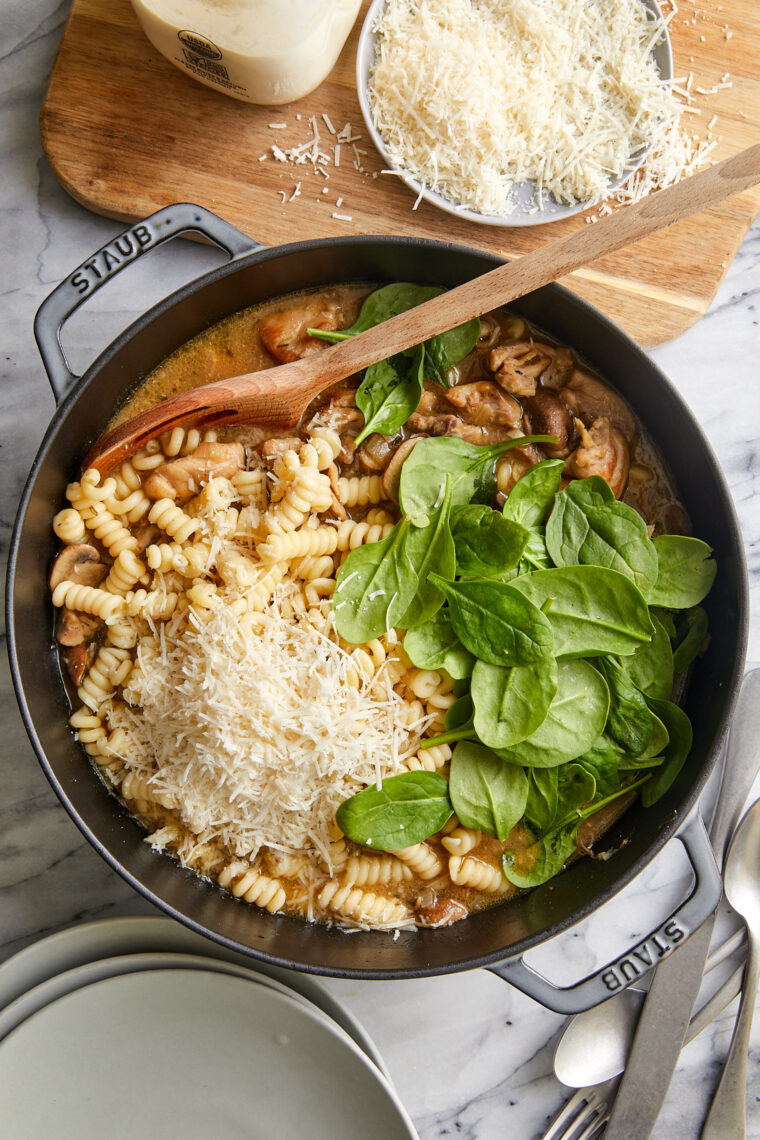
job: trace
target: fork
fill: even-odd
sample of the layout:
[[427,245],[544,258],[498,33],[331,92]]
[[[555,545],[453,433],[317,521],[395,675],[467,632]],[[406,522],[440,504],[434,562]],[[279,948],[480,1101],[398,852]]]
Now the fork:
[[[608,1120],[620,1077],[619,1074],[600,1084],[585,1087],[576,1091],[550,1123],[540,1140],[594,1140]],[[743,961],[723,985],[691,1019],[683,1044],[688,1044],[722,1012],[741,991],[744,966]]]

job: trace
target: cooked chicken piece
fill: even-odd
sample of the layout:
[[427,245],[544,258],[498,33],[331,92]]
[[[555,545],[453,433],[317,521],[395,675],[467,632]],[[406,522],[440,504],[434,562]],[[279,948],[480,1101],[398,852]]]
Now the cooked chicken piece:
[[577,445],[578,436],[573,417],[560,396],[543,388],[539,388],[535,395],[525,400],[525,423],[529,434],[544,434],[557,436],[557,444],[543,443],[542,447],[550,458],[566,458]]
[[56,639],[60,645],[70,647],[77,646],[91,639],[103,622],[94,616],[63,608],[59,611],[56,623]]
[[497,461],[496,470],[497,485],[500,493],[506,497],[520,478],[536,463],[545,457],[532,444],[522,448],[516,448],[508,452]]
[[530,396],[535,393],[538,378],[551,362],[551,349],[544,345],[537,345],[532,341],[519,341],[495,348],[489,356],[489,365],[501,387],[516,396]]
[[479,445],[496,443],[514,437],[514,429],[503,426],[480,426],[466,423],[452,414],[424,415],[415,412],[406,423],[416,432],[437,436],[457,436],[471,443]]
[[304,442],[301,437],[281,437],[277,438],[270,438],[261,446],[261,456],[266,462],[271,463],[282,456],[286,451],[291,450],[298,451]]
[[629,464],[629,448],[625,437],[621,431],[613,427],[607,417],[598,417],[587,430],[581,420],[576,418],[576,425],[582,442],[566,461],[565,472],[575,478],[584,478],[594,475],[600,476],[607,480],[616,498],[620,498],[625,488],[628,476]]
[[245,465],[245,452],[241,443],[222,443],[207,441],[200,444],[192,454],[162,464],[149,475],[144,484],[145,493],[153,499],[169,498],[180,504],[187,502],[199,493],[203,484],[213,477],[231,477]]
[[385,496],[392,502],[398,503],[398,489],[402,464],[419,441],[427,436],[419,434],[410,437],[403,441],[396,449],[394,454],[383,475],[382,485]]
[[415,913],[416,922],[421,926],[434,927],[440,927],[449,925],[467,916],[469,909],[462,903],[450,898],[438,898],[434,903],[428,906],[418,906]]
[[49,586],[52,591],[62,581],[72,581],[84,586],[98,586],[108,573],[109,569],[108,564],[101,562],[101,555],[95,547],[84,543],[68,545],[58,554],[51,567],[49,579]]
[[614,393],[603,383],[579,369],[575,368],[566,387],[561,390],[562,397],[573,412],[588,428],[599,416],[608,419],[612,427],[622,432],[630,443],[635,435],[636,428],[633,416],[621,398]]
[[520,424],[522,417],[522,407],[514,397],[501,390],[498,385],[491,381],[480,381],[472,383],[459,385],[447,391],[445,397],[447,401],[459,410],[467,421],[478,426],[495,425],[503,425],[514,428]]
[[568,348],[553,348],[551,362],[542,374],[541,381],[544,387],[555,390],[566,384],[571,375],[574,365],[573,355]]
[[355,406],[356,389],[345,389],[334,392],[328,401],[321,406],[312,417],[307,426],[307,430],[317,426],[331,428],[339,433],[343,447],[339,457],[342,463],[349,464],[353,461],[355,446],[354,439],[359,433],[364,423],[363,414]]
[[328,330],[336,330],[341,313],[339,302],[317,297],[306,298],[299,304],[291,304],[285,309],[271,313],[263,318],[259,327],[260,338],[266,349],[279,361],[284,363],[294,361],[314,352],[328,347],[327,343],[317,338],[309,336],[306,331],[309,327]]
[[357,457],[362,470],[371,474],[381,473],[388,464],[395,447],[390,438],[378,433],[373,433],[363,442],[358,451]]
[[328,468],[326,472],[330,482],[332,501],[331,511],[335,518],[344,521],[348,518],[347,510],[340,500],[338,482],[340,474],[337,465],[333,462]]

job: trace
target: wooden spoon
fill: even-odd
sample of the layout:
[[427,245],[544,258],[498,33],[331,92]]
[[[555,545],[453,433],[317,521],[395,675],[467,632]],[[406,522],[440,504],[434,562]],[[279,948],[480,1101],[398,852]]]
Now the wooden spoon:
[[121,424],[98,442],[84,464],[105,475],[129,455],[163,432],[185,423],[203,427],[254,421],[273,430],[295,427],[308,405],[320,392],[366,367],[550,283],[581,266],[703,210],[760,182],[760,142],[724,161],[562,238],[474,279],[358,335],[294,362],[197,387]]

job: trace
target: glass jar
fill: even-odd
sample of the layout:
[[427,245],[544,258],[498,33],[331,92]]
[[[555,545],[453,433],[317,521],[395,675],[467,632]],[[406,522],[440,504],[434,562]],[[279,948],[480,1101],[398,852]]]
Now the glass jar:
[[146,37],[168,60],[199,82],[238,99],[257,104],[282,104],[298,99],[318,87],[332,69],[356,19],[362,0],[131,0]]

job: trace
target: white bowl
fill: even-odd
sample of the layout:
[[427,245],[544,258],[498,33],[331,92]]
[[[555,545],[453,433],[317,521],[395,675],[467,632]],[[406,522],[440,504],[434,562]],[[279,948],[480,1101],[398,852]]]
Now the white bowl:
[[[530,181],[514,186],[514,207],[510,215],[486,215],[464,207],[425,186],[390,158],[383,139],[374,124],[368,98],[369,75],[375,59],[376,45],[375,25],[387,0],[373,0],[363,23],[357,48],[356,81],[361,111],[369,134],[385,162],[418,197],[457,217],[484,225],[503,227],[531,226],[548,223],[580,213],[589,207],[590,202],[579,202],[564,206],[545,194],[542,207],[537,208],[534,182]],[[673,58],[667,29],[652,51],[662,79],[669,82],[673,77]],[[623,176],[610,184],[608,192],[612,193],[623,184],[644,161],[649,150],[642,150]],[[656,0],[641,1],[661,19],[662,13]]]

